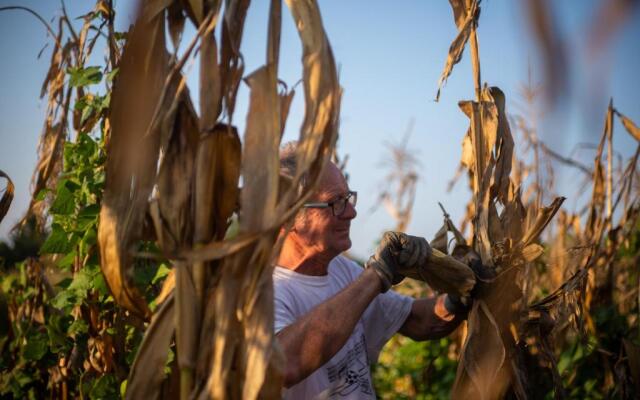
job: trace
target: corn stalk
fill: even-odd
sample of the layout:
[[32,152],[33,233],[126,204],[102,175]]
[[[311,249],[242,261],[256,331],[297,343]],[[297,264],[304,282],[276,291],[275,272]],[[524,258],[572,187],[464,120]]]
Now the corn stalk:
[[[303,78],[306,109],[298,145],[298,172],[291,182],[279,180],[279,146],[293,92],[278,91],[278,63],[281,17],[281,0],[273,0],[270,6],[265,65],[246,76],[240,50],[245,17],[249,6],[248,0],[197,1],[146,2],[141,6],[120,62],[120,73],[114,88],[111,113],[112,133],[107,154],[107,179],[99,229],[103,271],[116,301],[131,312],[151,321],[129,377],[127,398],[157,398],[174,392],[178,381],[180,398],[275,398],[280,396],[283,361],[273,338],[272,258],[279,247],[278,235],[282,226],[292,217],[308,196],[335,147],[341,91],[332,52],[315,2],[287,0],[303,45]],[[152,314],[131,279],[136,244],[144,237],[144,223],[151,219],[155,238],[163,254],[173,261],[173,273],[156,312]],[[195,112],[181,71],[200,44],[200,116]],[[236,94],[243,79],[250,89],[250,102],[243,146],[233,122]],[[168,54],[164,33],[168,30],[174,46],[178,47],[186,16],[199,30],[179,60]],[[164,369],[169,348],[175,340],[177,368],[164,386]],[[234,213],[238,220],[237,236],[228,237],[227,231]],[[310,184],[299,194],[298,185],[304,173]],[[242,191],[237,187],[242,176]]]

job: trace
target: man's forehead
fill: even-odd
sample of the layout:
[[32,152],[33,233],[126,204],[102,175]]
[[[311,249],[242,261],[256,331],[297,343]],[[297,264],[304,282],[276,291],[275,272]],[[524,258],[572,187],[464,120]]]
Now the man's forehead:
[[347,193],[349,189],[345,178],[340,170],[332,163],[328,163],[319,180],[316,192],[319,196],[334,196],[343,195]]

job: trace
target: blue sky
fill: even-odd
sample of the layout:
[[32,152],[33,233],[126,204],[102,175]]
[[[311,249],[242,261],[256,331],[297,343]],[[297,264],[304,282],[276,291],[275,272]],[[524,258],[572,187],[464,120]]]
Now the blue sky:
[[[349,155],[348,169],[352,189],[359,192],[358,216],[352,225],[353,253],[364,259],[373,249],[374,243],[384,231],[393,227],[393,221],[382,208],[372,213],[371,209],[384,183],[386,172],[380,165],[387,153],[385,143],[400,141],[411,120],[415,122],[409,144],[421,163],[414,213],[408,232],[431,238],[443,221],[437,202],[443,202],[456,222],[461,218],[469,195],[463,180],[450,193],[446,192],[447,183],[454,174],[460,157],[460,144],[469,122],[457,106],[458,101],[474,97],[470,63],[467,51],[442,90],[440,102],[433,101],[448,48],[456,33],[448,1],[390,1],[321,0],[319,4],[339,68],[344,94],[342,106],[339,153]],[[540,136],[559,152],[568,154],[577,142],[596,142],[601,132],[608,98],[613,97],[616,108],[640,124],[639,78],[635,75],[640,69],[640,12],[636,11],[610,44],[606,52],[596,61],[587,58],[585,41],[588,26],[601,2],[591,0],[550,2],[569,51],[570,88],[560,106],[546,113],[539,123]],[[0,238],[6,238],[9,229],[25,210],[29,197],[29,183],[36,159],[36,150],[46,105],[38,96],[49,61],[50,47],[38,59],[37,54],[48,40],[45,30],[35,18],[21,11],[0,12],[0,168],[10,175],[16,185],[16,197],[8,215],[0,226]],[[542,70],[520,1],[488,0],[483,2],[478,34],[483,82],[500,87],[507,96],[507,112],[515,112],[521,85],[526,81],[528,65],[532,68],[534,82],[541,83]],[[248,15],[242,49],[248,74],[264,62],[265,55],[268,2],[254,0]],[[286,6],[284,11],[280,68],[281,78],[291,86],[301,78],[300,43]],[[19,4],[31,7],[48,20],[59,14],[59,2],[51,0],[0,0],[0,6]],[[285,140],[295,139],[303,116],[303,94],[298,90],[287,124]],[[635,149],[635,142],[617,125],[613,144],[621,154],[627,155]],[[248,91],[242,86],[234,119],[242,133],[247,107]],[[570,184],[579,175],[567,170],[559,178],[570,208],[574,194]],[[130,2],[116,0],[118,30],[128,25]],[[68,0],[66,4],[71,17],[88,12],[92,1]],[[197,66],[196,62],[188,73],[192,96],[197,93]],[[587,164],[594,154],[586,151],[579,154]],[[183,47],[194,31],[191,27],[185,33]]]

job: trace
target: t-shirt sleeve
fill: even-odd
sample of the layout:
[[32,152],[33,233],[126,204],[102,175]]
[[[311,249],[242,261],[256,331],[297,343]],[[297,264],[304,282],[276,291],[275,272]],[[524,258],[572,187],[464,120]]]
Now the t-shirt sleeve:
[[287,298],[288,293],[284,290],[274,290],[274,333],[276,334],[286,327],[292,324],[296,319],[296,317],[290,305],[291,304],[290,299]]
[[380,351],[386,343],[403,325],[410,313],[413,302],[413,298],[401,295],[391,290],[377,296],[366,311],[363,320],[367,342],[367,350],[369,359],[371,363],[376,362]]

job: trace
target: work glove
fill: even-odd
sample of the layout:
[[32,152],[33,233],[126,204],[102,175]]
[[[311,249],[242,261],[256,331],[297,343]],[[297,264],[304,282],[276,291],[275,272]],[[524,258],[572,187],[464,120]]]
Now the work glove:
[[480,256],[469,247],[465,245],[458,245],[454,250],[452,255],[459,260],[467,264],[473,271],[476,279],[476,283],[471,291],[469,296],[463,297],[451,294],[447,294],[445,301],[445,306],[450,313],[457,314],[467,313],[472,307],[474,298],[480,295],[488,284],[492,282],[497,275],[493,269],[482,264]]
[[431,252],[431,249],[427,241],[423,238],[404,234],[397,232],[386,232],[383,236],[375,252],[365,264],[365,268],[373,268],[380,278],[382,282],[382,293],[388,291],[391,286],[399,283],[403,280],[405,276],[420,276],[419,269],[424,266]]

